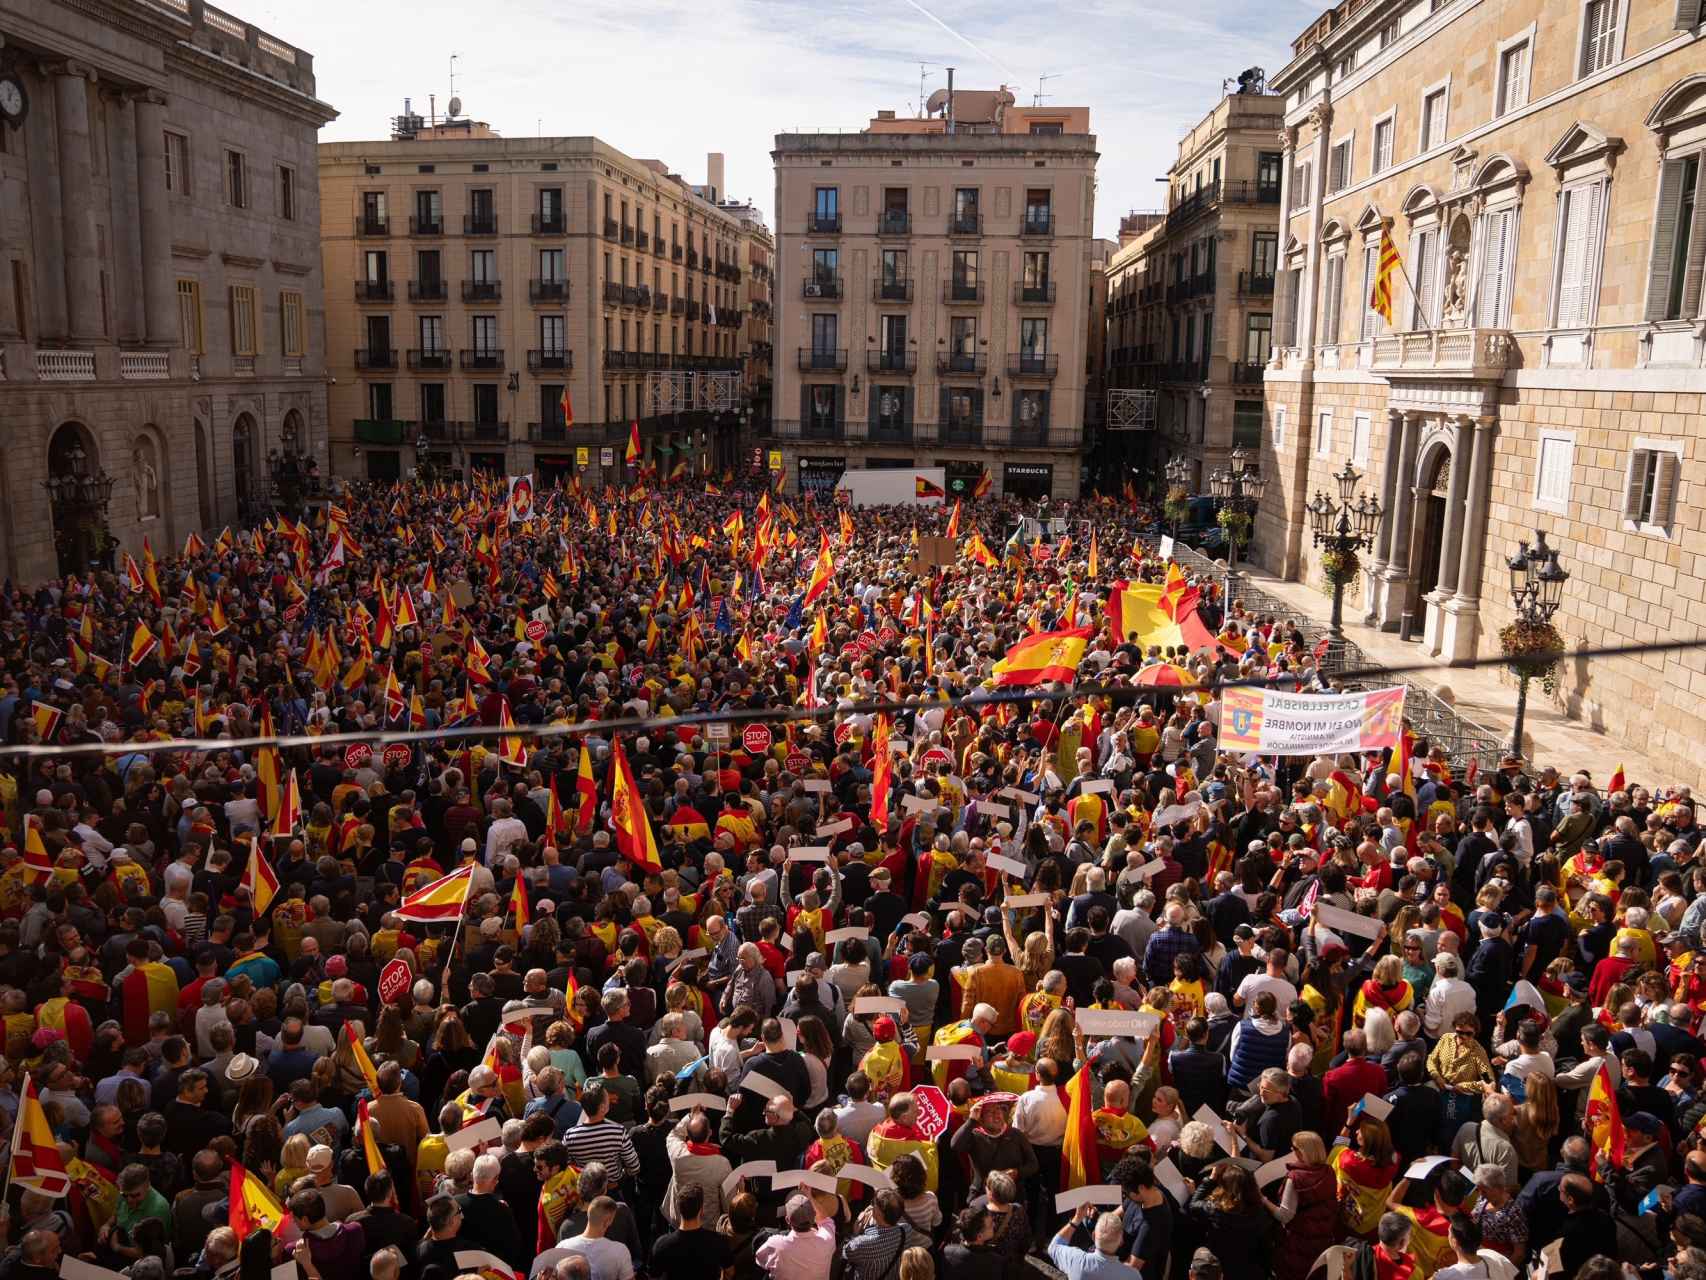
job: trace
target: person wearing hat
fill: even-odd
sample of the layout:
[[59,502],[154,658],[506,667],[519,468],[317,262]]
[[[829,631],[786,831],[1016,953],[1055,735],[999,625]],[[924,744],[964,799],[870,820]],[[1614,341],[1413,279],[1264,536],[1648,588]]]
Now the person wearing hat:
[[326,1221],[339,1223],[359,1211],[363,1206],[361,1198],[354,1188],[336,1181],[335,1168],[335,1154],[331,1147],[317,1143],[310,1148],[307,1158],[307,1168],[313,1180],[313,1190],[319,1194],[324,1204]]

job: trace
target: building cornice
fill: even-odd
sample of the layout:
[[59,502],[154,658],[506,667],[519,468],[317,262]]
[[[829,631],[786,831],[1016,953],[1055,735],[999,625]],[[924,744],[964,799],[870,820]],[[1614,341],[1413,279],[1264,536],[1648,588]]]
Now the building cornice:
[[190,72],[201,76],[239,96],[257,98],[277,111],[318,128],[338,118],[339,112],[327,103],[277,80],[202,49],[187,40],[179,40],[168,55]]

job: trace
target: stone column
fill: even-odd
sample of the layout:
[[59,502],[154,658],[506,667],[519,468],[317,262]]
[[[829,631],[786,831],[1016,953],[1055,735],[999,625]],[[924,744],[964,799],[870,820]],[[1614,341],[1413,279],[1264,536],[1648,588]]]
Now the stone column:
[[1389,568],[1396,575],[1403,576],[1408,574],[1412,523],[1415,504],[1414,468],[1421,415],[1414,413],[1404,413],[1400,415],[1402,422],[1402,441],[1393,488],[1391,515],[1388,525],[1389,542],[1387,560]]
[[1470,418],[1464,415],[1453,415],[1452,420],[1452,444],[1451,467],[1445,513],[1439,576],[1435,591],[1442,600],[1455,593],[1459,578],[1461,549],[1465,520],[1465,502],[1470,470],[1468,454],[1474,433]]
[[1306,259],[1307,286],[1299,290],[1297,337],[1306,364],[1313,364],[1321,253],[1320,237],[1333,108],[1324,91],[1321,102],[1311,112],[1310,119],[1316,130],[1310,176],[1310,188],[1305,194],[1308,200]]
[[1383,455],[1380,489],[1380,500],[1386,515],[1378,529],[1374,551],[1374,568],[1383,569],[1390,561],[1393,542],[1393,531],[1403,432],[1404,414],[1398,410],[1388,410],[1388,433]]
[[1481,579],[1487,535],[1487,521],[1490,498],[1490,468],[1494,431],[1496,420],[1491,416],[1475,419],[1473,453],[1467,482],[1467,504],[1461,536],[1460,562],[1456,579],[1456,598],[1466,603],[1478,603],[1481,589]]
[[135,98],[135,138],[145,335],[150,346],[174,346],[179,339],[175,284],[172,266],[169,194],[166,188],[164,153],[164,95],[149,90]]
[[74,341],[97,342],[103,338],[103,322],[99,255],[96,231],[88,92],[94,73],[78,63],[66,62],[53,72],[64,244],[64,274],[70,338]]

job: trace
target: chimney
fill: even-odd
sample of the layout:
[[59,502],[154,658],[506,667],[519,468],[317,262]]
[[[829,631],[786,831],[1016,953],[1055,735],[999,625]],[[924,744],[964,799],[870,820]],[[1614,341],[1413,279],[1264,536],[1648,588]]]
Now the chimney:
[[724,153],[712,152],[707,155],[707,183],[710,193],[711,203],[720,203],[724,193]]
[[950,66],[946,68],[947,73],[946,134],[951,135],[955,134],[954,67]]

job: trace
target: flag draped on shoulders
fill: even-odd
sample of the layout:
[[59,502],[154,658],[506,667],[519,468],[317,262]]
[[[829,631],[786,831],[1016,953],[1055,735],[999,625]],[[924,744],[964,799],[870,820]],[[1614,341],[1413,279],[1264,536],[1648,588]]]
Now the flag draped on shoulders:
[[131,967],[129,971],[117,984],[122,1012],[122,1023],[128,1045],[146,1045],[149,1040],[149,1019],[154,1012],[165,1012],[176,1017],[180,985],[174,971],[164,963],[150,961]]

